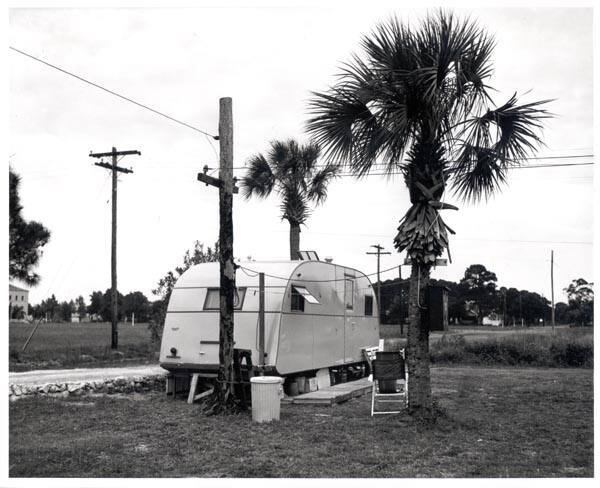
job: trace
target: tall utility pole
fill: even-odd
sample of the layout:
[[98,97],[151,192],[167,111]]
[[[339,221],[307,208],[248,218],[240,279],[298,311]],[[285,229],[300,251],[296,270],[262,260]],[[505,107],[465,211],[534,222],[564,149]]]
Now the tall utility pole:
[[365,254],[372,255],[377,255],[377,268],[378,290],[378,295],[377,299],[378,305],[378,316],[381,321],[381,291],[380,268],[380,255],[385,254],[390,255],[390,252],[381,252],[384,248],[378,244],[370,246],[378,250],[376,252],[368,252]]
[[553,250],[551,250],[551,303],[552,307],[551,311],[552,331],[554,334],[555,330],[555,317],[554,296],[554,290],[553,269],[554,267],[553,262],[554,264],[553,255]]
[[215,391],[217,401],[214,408],[219,409],[231,405],[235,397],[233,388],[234,374],[233,364],[234,328],[234,317],[235,267],[233,257],[233,230],[232,209],[233,193],[238,193],[238,188],[234,186],[233,169],[233,131],[232,98],[226,97],[220,99],[219,132],[220,153],[219,178],[208,176],[205,171],[197,176],[198,180],[206,184],[218,187],[219,191],[219,215],[220,229],[219,233],[220,269],[220,315],[219,338],[219,371]]
[[400,285],[399,288],[400,297],[399,295],[400,312],[401,311],[399,315],[400,327],[400,333],[401,337],[404,336],[404,317],[403,300],[404,292],[403,294],[402,272],[401,267],[402,269],[402,265],[398,265]]
[[503,309],[503,322],[502,326],[505,327],[507,326],[506,319],[507,321],[507,306],[506,297],[507,291],[505,288],[503,295],[503,302],[504,300]]
[[128,155],[141,155],[141,152],[136,150],[124,151],[117,151],[114,146],[111,152],[107,153],[90,153],[89,156],[95,158],[112,157],[112,164],[101,162],[94,165],[112,170],[112,229],[111,252],[111,304],[112,311],[111,334],[111,349],[117,350],[118,346],[118,333],[117,329],[118,307],[117,276],[117,172],[128,173],[133,173],[132,170],[117,166],[117,157]]
[[520,313],[521,327],[523,327],[524,326],[523,322],[522,305],[522,294],[520,289],[519,294],[519,301]]

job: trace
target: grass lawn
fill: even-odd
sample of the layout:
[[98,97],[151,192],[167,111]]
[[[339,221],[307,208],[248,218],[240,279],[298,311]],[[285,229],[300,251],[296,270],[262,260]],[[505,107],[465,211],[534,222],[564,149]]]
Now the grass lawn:
[[593,477],[593,371],[589,369],[566,369],[439,367],[432,369],[434,397],[442,413],[437,423],[428,429],[404,414],[370,418],[370,397],[360,397],[334,407],[283,405],[280,423],[253,424],[249,415],[203,417],[199,405],[188,405],[183,399],[171,400],[159,391],[151,394],[59,399],[42,398],[22,400],[10,404],[9,475],[13,477],[414,477]]
[[[116,363],[110,351],[111,323],[41,323],[37,329],[25,352],[20,351],[34,328],[34,324],[11,322],[9,328],[10,371],[16,371],[52,367],[50,368],[97,366],[101,363],[106,366]],[[133,326],[127,323],[118,323],[118,330],[119,350],[123,355],[118,361],[135,358],[138,362],[150,358],[157,347],[150,343],[150,333],[146,323],[140,323]],[[93,357],[94,361],[89,364],[81,359],[82,354]]]

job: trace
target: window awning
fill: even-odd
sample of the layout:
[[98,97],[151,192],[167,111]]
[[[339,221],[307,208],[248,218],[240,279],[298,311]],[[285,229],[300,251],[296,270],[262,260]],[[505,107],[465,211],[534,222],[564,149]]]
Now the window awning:
[[300,286],[292,285],[294,290],[298,293],[303,296],[306,301],[313,304],[320,304],[320,302],[304,287]]

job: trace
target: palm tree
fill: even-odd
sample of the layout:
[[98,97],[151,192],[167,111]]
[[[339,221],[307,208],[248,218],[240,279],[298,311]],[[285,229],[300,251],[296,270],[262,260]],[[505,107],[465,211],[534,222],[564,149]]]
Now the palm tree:
[[440,12],[424,20],[417,29],[411,29],[394,18],[377,26],[370,36],[363,37],[364,57],[355,56],[344,67],[336,84],[327,91],[313,94],[307,130],[329,158],[347,166],[360,178],[376,168],[389,174],[400,172],[409,191],[411,206],[400,222],[394,244],[398,252],[406,251],[411,263],[407,352],[409,375],[409,412],[429,418],[432,413],[427,326],[421,325],[424,295],[432,267],[448,246],[448,232],[454,233],[441,218],[439,210],[458,208],[443,201],[448,184],[457,196],[466,201],[487,198],[505,182],[509,168],[519,164],[542,144],[538,134],[542,119],[551,115],[538,107],[549,100],[519,105],[515,93],[506,103],[494,108],[487,80],[492,74],[491,59],[495,41],[474,21],[455,18],[451,13]]
[[265,198],[274,191],[281,197],[281,217],[289,222],[290,228],[290,260],[297,260],[300,247],[300,225],[305,223],[310,213],[309,203],[313,202],[318,205],[326,199],[328,182],[337,176],[339,169],[336,165],[328,165],[319,169],[317,162],[320,155],[320,149],[317,144],[310,142],[304,145],[299,144],[295,140],[291,139],[286,141],[272,141],[266,157],[260,153],[250,158],[247,172],[241,183],[244,197],[248,199],[254,196]]

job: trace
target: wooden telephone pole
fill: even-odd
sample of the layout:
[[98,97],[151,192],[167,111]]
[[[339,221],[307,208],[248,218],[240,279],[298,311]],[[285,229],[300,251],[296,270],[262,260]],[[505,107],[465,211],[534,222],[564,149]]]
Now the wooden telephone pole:
[[111,307],[112,311],[111,332],[111,349],[117,350],[118,346],[118,332],[117,328],[118,308],[117,275],[117,178],[117,172],[128,173],[133,173],[132,169],[128,169],[117,166],[117,157],[128,155],[141,155],[141,152],[136,150],[124,151],[117,151],[114,146],[111,152],[105,153],[90,153],[89,156],[95,158],[112,157],[112,164],[101,162],[94,165],[112,170],[112,229],[111,252]]
[[378,305],[378,312],[379,320],[381,320],[381,291],[380,268],[380,255],[385,254],[390,255],[390,252],[381,252],[384,248],[378,244],[376,245],[371,245],[371,247],[376,248],[378,252],[368,252],[365,254],[372,255],[377,255],[377,268],[378,290],[378,295],[377,299]]
[[213,408],[216,410],[233,405],[235,396],[233,387],[234,375],[233,361],[234,331],[234,319],[235,267],[233,257],[233,228],[232,209],[233,193],[238,193],[238,188],[234,185],[233,170],[233,133],[232,98],[226,97],[220,99],[219,125],[220,160],[219,167],[219,179],[206,175],[206,166],[204,173],[199,173],[197,178],[205,184],[218,187],[219,191],[219,213],[220,229],[219,233],[220,275],[220,288],[219,371],[215,390],[216,402]]
[[552,330],[553,334],[555,331],[555,316],[554,295],[554,286],[553,271],[554,267],[553,250],[551,250],[551,295],[552,307],[551,312]]

